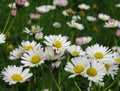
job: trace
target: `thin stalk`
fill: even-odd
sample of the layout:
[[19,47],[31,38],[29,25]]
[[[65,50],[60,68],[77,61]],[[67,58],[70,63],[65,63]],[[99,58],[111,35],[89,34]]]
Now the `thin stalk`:
[[82,91],[76,81],[74,81],[75,86],[76,86],[79,91]]
[[9,13],[5,26],[3,30],[3,34],[4,33],[7,27],[10,17],[11,13],[9,11]]
[[14,22],[16,17],[15,16],[10,25],[11,26],[9,26],[7,31],[5,32],[8,32],[11,28]]
[[51,76],[53,80],[53,81],[55,84],[58,90],[58,91],[62,91],[61,90],[57,82],[54,77],[54,76],[51,71],[51,68],[48,68]]
[[102,91],[106,91],[115,84],[116,81],[119,81],[120,73],[113,82],[107,87]]
[[72,31],[71,34],[71,44],[73,42],[74,34],[76,32]]

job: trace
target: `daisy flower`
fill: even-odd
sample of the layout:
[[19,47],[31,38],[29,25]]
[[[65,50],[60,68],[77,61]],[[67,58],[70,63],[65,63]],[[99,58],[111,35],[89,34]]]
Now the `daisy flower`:
[[86,72],[85,77],[87,77],[89,81],[92,81],[101,85],[104,85],[103,79],[106,74],[106,70],[104,64],[101,63],[96,61],[97,60],[92,60],[90,61],[90,65],[87,69]]
[[115,63],[120,64],[120,53],[118,52],[114,52],[113,57]]
[[21,44],[20,48],[22,48],[22,50],[26,52],[32,50],[36,48],[41,47],[41,45],[39,43],[37,44],[38,43],[33,40],[32,42],[28,41],[25,41],[21,42]]
[[64,7],[68,5],[68,0],[53,0],[53,5],[60,6]]
[[20,58],[22,56],[23,52],[24,51],[20,48],[18,48],[14,49],[14,50],[10,52],[10,57],[8,57],[12,60],[15,60]]
[[72,8],[68,8],[70,9],[63,10],[62,14],[65,16],[69,16],[71,14],[75,14],[75,13]]
[[74,15],[73,17],[72,15],[72,20],[76,21],[81,20],[81,17],[78,15]]
[[59,22],[54,22],[53,25],[53,27],[58,28],[62,27],[61,26],[61,23]]
[[80,46],[74,45],[71,46],[67,48],[67,49],[69,53],[73,56],[81,56],[85,55],[85,53]]
[[67,22],[67,25],[70,27],[75,28],[79,30],[83,30],[84,28],[83,24],[80,24],[73,21],[69,22]]
[[87,20],[92,22],[96,21],[96,18],[92,16],[87,16],[86,18]]
[[27,68],[23,70],[23,66],[18,67],[14,65],[13,66],[9,66],[6,68],[4,68],[3,72],[2,70],[3,79],[4,81],[9,83],[9,85],[11,85],[15,84],[19,82],[22,83],[28,80],[33,74],[28,72],[31,70]]
[[73,74],[69,76],[69,78],[74,77],[78,75],[80,75],[84,76],[86,69],[89,65],[88,59],[84,57],[74,57],[76,58],[72,58],[71,61],[72,62],[67,62],[67,63],[64,69],[66,69],[64,70]]
[[110,19],[110,16],[102,13],[100,13],[99,15],[98,13],[98,18],[101,20],[105,21]]
[[89,10],[90,8],[90,6],[83,3],[79,5],[78,4],[78,8],[85,10]]
[[36,7],[37,12],[40,13],[45,13],[50,11],[51,10],[57,9],[55,8],[57,7],[50,5],[41,5],[43,6]]
[[58,35],[48,35],[50,36],[46,36],[44,37],[45,41],[44,42],[47,46],[52,47],[54,47],[52,48],[58,50],[62,48],[65,49],[70,45],[70,41],[66,41],[68,40],[68,37],[60,35],[56,36]]
[[109,77],[110,74],[113,80],[114,78],[114,77],[118,72],[118,68],[119,70],[118,64],[117,64],[114,62],[107,62],[109,63],[105,63],[104,65],[106,69],[106,73]]
[[110,60],[111,59],[112,59],[113,54],[111,50],[107,47],[97,44],[90,46],[86,48],[86,54],[89,56],[87,57],[93,58],[98,60],[96,61],[105,62],[106,62]]
[[109,19],[107,23],[106,21],[105,24],[103,27],[108,28],[113,28],[118,27],[118,21],[113,19]]
[[120,8],[120,3],[119,3],[115,5],[115,7]]
[[30,13],[29,16],[32,21],[34,19],[35,20],[39,19],[41,15],[39,14],[34,13]]
[[54,68],[58,68],[60,66],[61,62],[62,61],[57,61],[53,63],[52,62],[52,66],[53,70]]
[[80,45],[88,44],[92,39],[93,38],[89,36],[87,37],[80,37],[76,38],[76,44],[82,46]]
[[69,16],[69,13],[65,10],[63,10],[62,14],[67,17]]
[[23,66],[35,67],[36,66],[37,68],[39,64],[40,66],[43,62],[44,64],[45,56],[42,48],[38,47],[40,48],[37,48],[33,50],[31,50],[26,53],[25,52],[21,58],[21,63],[25,65]]
[[46,60],[53,60],[54,56],[54,49],[51,47],[45,47],[45,56]]
[[57,60],[55,59],[60,60],[64,58],[64,55],[63,57],[64,54],[65,49],[64,51],[64,49],[60,49],[56,51],[56,50],[53,49],[53,47],[46,47],[45,50],[45,56],[46,60]]
[[0,44],[5,43],[6,36],[2,33],[0,33]]
[[111,49],[115,52],[120,52],[120,47],[118,46],[113,46]]
[[30,29],[29,29],[25,27],[25,30],[22,31],[28,34],[31,35],[32,35],[36,33],[40,32],[44,29],[41,27],[41,29],[39,25],[34,25],[30,27],[32,28]]
[[16,9],[16,3],[11,3],[7,5],[9,6],[7,7],[13,8],[11,9]]

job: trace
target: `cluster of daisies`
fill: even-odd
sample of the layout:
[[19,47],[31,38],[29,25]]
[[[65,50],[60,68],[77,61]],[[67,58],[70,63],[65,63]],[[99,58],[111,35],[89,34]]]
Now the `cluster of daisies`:
[[[57,60],[54,64],[53,62],[51,66],[55,67],[59,67],[59,66],[62,61],[59,61],[64,58],[65,58],[65,54],[66,52],[70,54],[72,58],[69,60],[65,66],[64,70],[71,73],[71,76],[70,74],[69,78],[81,75],[81,76],[86,77],[87,77],[90,82],[94,82],[100,84],[100,85],[104,85],[104,77],[107,76],[105,75],[113,77],[111,78],[114,79],[114,76],[117,75],[118,70],[119,68],[118,67],[120,63],[120,57],[119,55],[120,53],[116,51],[116,52],[112,50],[108,47],[102,45],[96,44],[89,46],[84,50],[82,49],[81,45],[71,45],[71,44],[68,37],[67,36],[57,35],[51,35],[47,36],[44,36],[44,38],[43,43],[47,46],[43,47],[42,44],[38,43],[35,41],[34,40],[30,42],[31,41],[22,41],[20,45],[12,51],[11,50],[9,58],[12,60],[20,60],[21,64],[21,66],[20,67],[14,66],[16,65],[10,66],[10,65],[2,71],[3,76],[3,80],[5,80],[5,82],[9,82],[10,85],[15,84],[18,82],[24,82],[33,75],[33,73],[29,73],[31,67],[38,67],[38,66],[43,64],[47,61],[53,60]],[[0,42],[3,43],[5,42],[5,36],[1,35],[3,38],[4,39]],[[25,70],[24,68],[25,66]]]
[[[98,84],[102,86],[104,86],[104,77],[107,76],[111,76],[113,80],[116,74],[117,75],[119,67],[120,61],[120,48],[118,47],[113,47],[111,50],[110,48],[96,43],[96,44],[87,47],[87,48],[83,49],[82,46],[85,44],[87,44],[92,41],[92,37],[89,36],[85,37],[79,37],[75,39],[76,44],[72,44],[69,37],[67,36],[62,36],[61,34],[57,35],[54,35],[44,36],[42,32],[43,28],[38,25],[34,25],[34,21],[40,18],[40,16],[44,13],[49,12],[52,10],[56,9],[56,6],[63,7],[64,7],[68,4],[68,0],[53,0],[53,5],[44,5],[36,7],[36,9],[37,13],[32,13],[28,16],[30,16],[30,21],[29,19],[28,23],[30,26],[30,28],[26,27],[24,28],[23,32],[29,35],[30,36],[34,36],[37,40],[41,41],[39,42],[34,41],[36,40],[29,41],[27,37],[27,40],[23,40],[18,46],[18,47],[9,52],[9,59],[12,60],[17,61],[19,60],[21,64],[20,65],[22,66],[10,65],[9,65],[2,70],[2,72],[3,80],[11,85],[18,83],[22,83],[29,80],[34,75],[30,70],[30,68],[37,67],[43,64],[46,64],[47,61],[51,61],[51,67],[54,68],[58,68],[62,62],[62,59],[67,58],[66,53],[68,53],[69,54],[71,59],[66,61],[68,61],[64,68],[65,71],[70,73],[72,74],[68,77],[71,78],[77,76],[82,76],[88,79],[90,84],[89,85],[90,88],[93,82]],[[85,11],[90,9],[91,7],[90,6],[83,3],[84,4],[79,4],[78,7],[81,11],[80,10],[80,15],[75,11],[70,8],[66,9],[62,12],[61,12],[64,16],[69,17],[72,13],[72,18],[71,22],[67,22],[67,25],[72,28],[79,29],[77,30],[82,30],[85,28],[83,24],[79,23],[83,17]],[[120,28],[120,22],[114,19],[110,18],[110,16],[106,14],[100,13],[99,12],[98,17],[99,19],[105,21],[105,25],[103,25],[103,27],[110,28],[116,28],[116,27]],[[29,2],[26,0],[15,0],[15,3],[12,3],[8,5],[9,7],[13,9],[11,13],[15,16],[18,5],[21,6],[21,5],[25,7],[29,6]],[[0,33],[0,45],[4,43],[5,43],[6,37],[3,33]],[[86,16],[86,19],[90,22],[94,22],[98,18],[91,16]],[[57,22],[56,22],[52,25],[56,28],[60,28],[61,27],[61,23]],[[120,37],[120,30],[116,32]],[[54,61],[51,60],[56,60]]]

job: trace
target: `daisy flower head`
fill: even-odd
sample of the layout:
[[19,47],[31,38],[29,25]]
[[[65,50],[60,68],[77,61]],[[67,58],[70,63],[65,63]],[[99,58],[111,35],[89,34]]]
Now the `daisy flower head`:
[[84,76],[86,69],[89,65],[89,62],[87,58],[85,57],[74,57],[76,58],[72,58],[71,61],[72,62],[67,62],[67,63],[64,69],[66,71],[71,73],[73,74],[69,76],[69,78],[74,77],[78,75],[80,75]]
[[45,47],[45,56],[46,60],[53,60],[54,56],[54,49],[51,47]]
[[36,7],[37,12],[40,13],[45,13],[50,11],[51,10],[57,9],[55,8],[57,7],[50,5],[41,5],[43,6]]
[[110,16],[106,14],[100,13],[99,15],[98,13],[98,18],[101,20],[105,21],[110,19]]
[[93,38],[89,36],[87,37],[80,37],[76,38],[76,44],[82,46],[80,45],[88,44],[92,39]]
[[15,3],[20,6],[28,7],[29,6],[29,2],[26,0],[15,0]]
[[78,15],[74,15],[73,17],[72,15],[72,20],[76,21],[81,20],[81,17]]
[[118,52],[114,52],[113,57],[114,61],[116,64],[120,64],[120,53]]
[[90,8],[90,6],[86,4],[82,3],[83,4],[79,4],[78,7],[79,8],[85,10],[89,10]]
[[3,79],[4,81],[9,83],[9,85],[13,85],[19,82],[20,83],[22,83],[28,80],[33,74],[28,72],[31,70],[27,68],[25,69],[23,69],[23,66],[18,67],[14,65],[12,66],[9,65],[6,69],[5,67],[3,71],[2,70]]
[[5,43],[6,36],[2,33],[0,33],[0,44]]
[[14,49],[14,50],[10,52],[10,57],[8,57],[12,60],[15,60],[20,58],[22,56],[23,52],[24,51],[20,48],[18,48]]
[[106,21],[105,24],[103,27],[108,28],[114,28],[118,27],[118,21],[113,19],[109,19],[107,23]]
[[32,24],[31,29],[29,29],[25,27],[25,30],[22,31],[28,34],[31,35],[32,35],[36,33],[40,32],[44,29],[38,25],[33,25]]
[[115,52],[120,52],[120,47],[118,46],[113,46],[111,49]]
[[96,17],[91,16],[87,16],[86,19],[91,22],[92,22],[96,21]]
[[106,74],[107,76],[111,75],[112,79],[114,79],[114,77],[118,72],[118,68],[119,70],[118,64],[117,64],[114,62],[107,62],[109,63],[105,63],[104,65],[106,69]]
[[101,85],[104,85],[103,79],[106,74],[106,70],[104,64],[101,63],[96,61],[97,60],[91,60],[90,63],[90,65],[87,69],[85,75],[85,77],[87,77],[89,81],[92,81]]
[[21,46],[19,47],[21,47],[23,51],[27,52],[31,50],[35,50],[33,49],[40,47],[41,49],[41,44],[40,43],[36,44],[38,43],[33,40],[32,42],[28,41],[25,41],[21,42]]
[[65,49],[70,45],[70,41],[68,41],[68,37],[67,36],[57,35],[48,35],[50,36],[46,36],[44,37],[45,41],[44,42],[47,46],[52,47],[54,47],[52,48],[58,50],[62,48]]
[[70,21],[72,22],[67,22],[67,25],[72,28],[75,28],[79,30],[83,30],[84,28],[83,24],[76,23],[75,21]]
[[52,66],[53,70],[54,68],[58,68],[60,66],[61,62],[62,61],[57,61],[53,63],[52,62]]
[[62,13],[64,16],[68,17],[69,15],[70,14],[66,11],[68,10],[63,10]]
[[53,5],[64,7],[68,5],[68,0],[53,0]]
[[71,55],[75,57],[76,56],[81,56],[85,55],[85,53],[80,46],[74,45],[72,45],[68,47],[67,50]]
[[11,3],[7,5],[9,6],[7,7],[10,7],[12,9],[16,9],[16,3]]
[[90,46],[86,48],[86,53],[88,57],[96,59],[98,61],[102,62],[106,62],[112,59],[113,54],[111,50],[109,49],[110,48],[102,45],[96,44],[91,46]]
[[55,59],[59,60],[64,58],[64,55],[63,57],[65,49],[54,50],[53,47],[46,47],[45,50],[45,56],[46,60],[57,60]]
[[59,22],[54,22],[53,25],[53,27],[58,28],[62,27],[61,26],[61,23]]
[[30,13],[29,16],[32,21],[34,19],[35,20],[39,19],[41,15],[40,14]]
[[119,3],[115,5],[116,8],[120,8],[120,3]]
[[33,50],[31,50],[26,53],[25,52],[21,58],[21,63],[26,67],[27,66],[31,67],[35,67],[36,66],[37,67],[43,63],[44,63],[45,57],[43,50],[43,48],[39,48],[41,47],[37,48]]

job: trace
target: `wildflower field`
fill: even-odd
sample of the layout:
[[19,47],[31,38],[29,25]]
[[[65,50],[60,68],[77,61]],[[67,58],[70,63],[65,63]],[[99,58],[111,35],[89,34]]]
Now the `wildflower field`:
[[120,89],[120,42],[120,0],[0,0],[0,91],[55,91],[119,91]]

